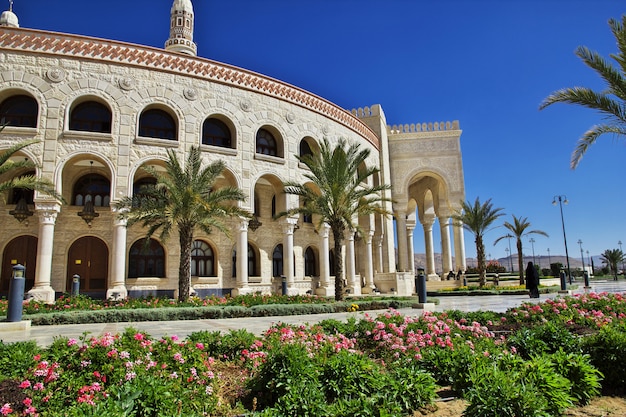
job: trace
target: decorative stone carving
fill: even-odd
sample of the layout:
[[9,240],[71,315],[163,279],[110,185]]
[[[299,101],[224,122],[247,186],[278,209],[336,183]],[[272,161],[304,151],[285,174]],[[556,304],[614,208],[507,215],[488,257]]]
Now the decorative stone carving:
[[131,77],[123,77],[118,80],[118,84],[121,89],[128,91],[133,89],[135,84],[135,80]]
[[296,118],[294,114],[290,112],[288,113],[287,113],[285,117],[287,122],[291,124],[293,124],[295,122]]
[[246,99],[242,99],[240,102],[240,107],[243,111],[247,112],[251,111],[252,107],[250,100]]
[[196,90],[193,88],[189,87],[184,89],[183,94],[186,99],[192,101],[196,100],[198,98],[198,94]]
[[49,80],[56,83],[60,82],[64,80],[66,76],[66,72],[61,68],[55,67],[56,68],[51,68],[47,70],[46,75]]

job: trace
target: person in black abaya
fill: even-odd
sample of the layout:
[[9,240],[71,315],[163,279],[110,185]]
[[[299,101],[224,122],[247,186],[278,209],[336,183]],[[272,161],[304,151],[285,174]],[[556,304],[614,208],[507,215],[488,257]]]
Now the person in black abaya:
[[526,276],[526,288],[529,290],[530,298],[539,298],[539,293],[538,289],[539,281],[539,276],[537,271],[534,266],[533,262],[528,262],[528,264],[525,272]]

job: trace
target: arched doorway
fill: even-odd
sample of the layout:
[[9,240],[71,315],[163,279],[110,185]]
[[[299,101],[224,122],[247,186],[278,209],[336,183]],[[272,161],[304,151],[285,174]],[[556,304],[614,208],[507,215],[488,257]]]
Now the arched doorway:
[[14,265],[20,264],[26,267],[25,292],[33,288],[36,268],[37,246],[38,239],[33,236],[28,236],[24,235],[15,238],[10,241],[5,248],[2,257],[2,270],[0,280],[0,294],[7,295],[9,291]]
[[100,297],[105,295],[107,287],[109,253],[106,244],[101,240],[95,237],[88,237],[77,239],[69,249],[67,273],[67,285],[66,290],[71,291],[72,276],[76,274],[80,275],[80,292],[85,293],[93,297]]

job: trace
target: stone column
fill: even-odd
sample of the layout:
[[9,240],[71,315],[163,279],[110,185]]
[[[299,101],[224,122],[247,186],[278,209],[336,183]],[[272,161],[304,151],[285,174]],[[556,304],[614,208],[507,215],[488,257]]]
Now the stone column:
[[384,235],[381,233],[379,236],[374,239],[374,243],[376,254],[376,272],[380,273],[384,272],[383,249]]
[[248,220],[244,218],[240,218],[239,228],[237,232],[237,245],[236,249],[237,253],[236,260],[236,287],[233,291],[234,295],[246,294],[251,292],[248,282],[249,271],[248,270]]
[[366,259],[365,268],[365,286],[362,291],[364,293],[371,293],[375,287],[374,282],[374,273],[373,256],[372,241],[374,233],[374,230],[368,230],[363,237],[365,244],[365,255]]
[[429,278],[437,278],[435,267],[433,241],[432,227],[434,222],[434,216],[430,216],[425,215],[422,223],[424,231],[424,235],[426,254],[426,273]]
[[125,284],[126,273],[125,273],[127,249],[126,245],[127,231],[127,220],[115,216],[113,222],[112,271],[106,295],[107,299],[122,299],[127,298],[128,294]]
[[457,272],[460,270],[465,271],[467,270],[465,249],[464,240],[464,233],[462,223],[458,222],[460,223],[453,225],[454,238],[455,256],[455,261]]
[[414,251],[413,234],[415,227],[415,222],[412,221],[407,223],[407,235],[408,257],[408,272],[409,270],[414,277],[415,274],[415,260]]
[[[38,245],[37,246],[37,264],[34,287],[27,294],[35,299],[43,302],[52,304],[55,300],[55,292],[51,285],[51,277],[53,253],[53,246],[55,225],[58,214],[60,211],[60,204],[56,203],[36,203],[36,211],[39,217]],[[62,287],[62,292],[66,289]]]
[[451,247],[450,240],[450,217],[443,216],[439,217],[441,240],[442,244],[443,270],[442,272],[445,277],[449,272],[454,270],[452,263]]
[[347,230],[345,234],[345,273],[347,284],[347,288],[350,288],[352,290],[352,294],[355,294],[357,285],[360,293],[361,284],[356,282],[355,255],[354,231]]
[[294,232],[298,219],[289,217],[285,219],[282,225],[283,227],[284,238],[283,249],[283,273],[287,281],[287,288],[288,294],[297,293],[295,288],[294,265]]
[[407,271],[408,266],[407,255],[408,255],[407,242],[406,212],[398,210],[395,214],[396,218],[397,241],[398,243],[398,270],[402,272]]
[[319,263],[320,271],[319,270],[320,278],[320,286],[316,292],[319,295],[334,295],[334,285],[331,285],[330,278],[329,242],[329,234],[330,226],[325,222],[322,227],[318,232],[320,236],[320,265]]

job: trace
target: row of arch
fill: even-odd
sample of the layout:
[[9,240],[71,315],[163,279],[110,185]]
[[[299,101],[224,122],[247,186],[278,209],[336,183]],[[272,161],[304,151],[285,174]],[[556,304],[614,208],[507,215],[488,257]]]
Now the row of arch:
[[[70,107],[67,126],[69,131],[111,134],[113,116],[111,108],[103,101],[89,97],[76,99]],[[178,141],[178,122],[173,111],[161,105],[147,106],[139,115],[138,126],[138,135],[142,137],[172,141]],[[0,124],[15,127],[37,128],[39,116],[39,105],[35,98],[22,92],[8,97],[0,102]],[[201,139],[200,144],[231,149],[236,149],[236,130],[234,124],[223,115],[213,115],[206,118],[202,124]],[[263,126],[257,130],[255,137],[255,150],[257,154],[282,158],[284,157],[284,141],[278,131],[271,126]],[[300,155],[313,153],[311,147],[315,145],[307,139],[303,139],[300,144]]]
[[[103,291],[107,290],[108,270],[107,261],[110,254],[106,243],[97,237],[87,236],[75,241],[68,250],[67,291],[73,274],[81,276],[81,289],[86,292]],[[128,250],[127,278],[166,278],[167,253],[162,244],[155,239],[142,238],[133,243]],[[38,240],[35,236],[23,235],[10,240],[3,251],[3,259],[18,259],[28,266],[26,273],[26,291],[33,287],[36,264],[35,250]],[[205,240],[199,239],[193,242],[191,261],[191,277],[216,277],[219,260],[216,249]],[[309,245],[303,253],[304,272],[305,276],[317,276],[319,270],[317,250]],[[283,275],[283,244],[277,244],[272,253],[272,273],[275,278]],[[258,274],[261,257],[258,249],[249,242],[247,256],[249,269],[254,275]],[[0,286],[0,293],[8,293],[13,265],[4,261]],[[232,251],[232,276],[236,277],[236,249]],[[29,257],[22,259],[23,255]],[[81,262],[77,263],[78,258]]]

